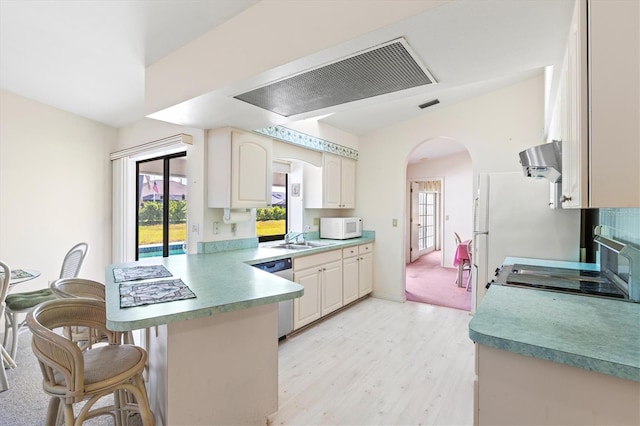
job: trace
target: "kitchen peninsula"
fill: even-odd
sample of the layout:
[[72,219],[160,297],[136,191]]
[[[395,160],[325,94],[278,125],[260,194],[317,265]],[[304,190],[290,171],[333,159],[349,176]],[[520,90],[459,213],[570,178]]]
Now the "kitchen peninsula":
[[[476,370],[474,424],[568,424],[639,424],[640,376],[640,304],[631,302],[499,285],[492,285],[469,325],[469,336],[476,344]],[[564,262],[544,261],[544,266],[583,269],[596,265]],[[517,263],[539,264],[535,260],[516,258]],[[503,264],[512,264],[508,258]]]
[[[260,247],[207,254],[178,255],[165,258],[148,258],[139,261],[108,266],[106,271],[107,325],[110,329],[121,331],[149,329],[146,345],[149,355],[149,399],[158,425],[265,424],[267,416],[278,410],[278,347],[277,330],[279,301],[297,298],[303,296],[303,286],[255,268],[251,264],[289,257],[295,257],[318,253],[373,241],[373,238],[358,238],[330,245],[302,250]],[[161,264],[176,279],[180,278],[197,297],[188,299],[126,308],[121,308],[119,286],[114,277],[114,270]]]

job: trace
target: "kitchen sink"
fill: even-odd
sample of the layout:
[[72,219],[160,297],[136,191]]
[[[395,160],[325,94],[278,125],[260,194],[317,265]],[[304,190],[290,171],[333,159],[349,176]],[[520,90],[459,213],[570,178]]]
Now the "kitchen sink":
[[272,248],[281,248],[286,249],[301,250],[313,248],[312,246],[302,244],[288,243],[280,243],[282,244],[277,244],[269,247]]
[[279,248],[297,250],[302,250],[314,248],[324,247],[331,246],[337,244],[334,242],[325,242],[311,241],[307,241],[302,243],[280,243],[269,247],[272,248]]

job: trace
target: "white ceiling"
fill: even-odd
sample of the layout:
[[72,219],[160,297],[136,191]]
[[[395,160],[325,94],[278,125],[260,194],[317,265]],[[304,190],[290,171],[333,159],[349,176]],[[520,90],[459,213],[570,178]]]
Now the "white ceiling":
[[[255,4],[258,0],[87,0],[67,1],[0,0],[0,88],[115,127],[120,127],[144,118],[145,68],[170,53]],[[342,130],[359,135],[403,121],[530,77],[549,65],[558,64],[561,60],[574,0],[454,0],[346,43],[353,47],[372,46],[403,36],[439,83],[335,107],[316,112],[329,115],[323,121]],[[269,114],[252,115],[231,96],[260,80],[259,75],[222,89],[215,94],[206,94],[166,111],[164,120],[206,128],[211,125],[234,125],[245,128],[286,123],[286,119]],[[207,96],[237,103],[227,110],[236,114],[219,115],[227,122],[206,122]],[[439,105],[422,110],[416,106],[435,98],[441,100]],[[201,110],[186,118],[180,108]],[[433,153],[416,151],[415,158],[434,157]],[[440,144],[432,144],[442,156],[448,151]],[[336,52],[343,52],[346,46],[336,46]],[[451,145],[453,153],[461,148]],[[266,72],[272,78],[277,72]],[[295,66],[282,69],[295,70]]]

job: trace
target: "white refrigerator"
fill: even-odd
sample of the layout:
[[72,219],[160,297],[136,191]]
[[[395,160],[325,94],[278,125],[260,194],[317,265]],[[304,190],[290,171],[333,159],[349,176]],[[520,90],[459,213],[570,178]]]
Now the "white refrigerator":
[[480,303],[486,292],[486,284],[494,278],[495,270],[500,267],[506,256],[572,261],[578,261],[580,250],[580,209],[553,209],[549,207],[550,197],[550,181],[526,177],[520,172],[508,173],[484,173],[479,175],[477,193],[474,204],[474,224],[472,257],[473,311]]

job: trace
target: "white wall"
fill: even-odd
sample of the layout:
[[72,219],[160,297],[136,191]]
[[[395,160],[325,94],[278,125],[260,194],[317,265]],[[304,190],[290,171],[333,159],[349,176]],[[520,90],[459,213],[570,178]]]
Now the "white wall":
[[[454,232],[458,233],[463,240],[472,239],[473,217],[472,213],[473,205],[473,169],[470,154],[466,151],[430,160],[410,164],[407,168],[407,180],[425,180],[439,178],[443,178],[443,211],[442,248],[443,260],[442,267],[453,267],[453,258],[456,247],[454,241]],[[407,198],[407,215],[405,219],[407,224],[410,218],[409,203]],[[405,251],[409,248],[410,243],[408,237]]]
[[[480,172],[499,171],[519,171],[518,152],[526,148],[544,142],[543,134],[544,122],[543,114],[544,86],[543,75],[525,81],[449,107],[426,112],[420,117],[362,136],[359,142],[359,157],[357,173],[358,187],[355,213],[363,217],[368,228],[377,231],[374,255],[374,296],[399,301],[404,300],[404,253],[406,230],[406,171],[408,154],[418,145],[434,137],[449,137],[464,145],[468,150],[472,160],[474,177]],[[395,218],[399,220],[398,227],[393,227],[391,221]]]
[[42,271],[42,278],[20,285],[20,292],[45,287],[48,281],[59,276],[62,260],[67,251],[78,242],[85,241],[91,246],[80,276],[104,282],[105,267],[111,258],[111,170],[108,156],[116,144],[116,129],[40,103],[0,90],[0,258],[14,268],[32,268]]

